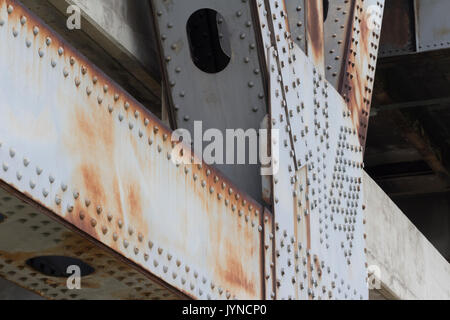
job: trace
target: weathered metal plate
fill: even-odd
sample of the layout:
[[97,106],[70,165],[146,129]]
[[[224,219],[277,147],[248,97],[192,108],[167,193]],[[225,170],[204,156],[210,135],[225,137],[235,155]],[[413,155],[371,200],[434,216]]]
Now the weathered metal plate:
[[384,10],[384,0],[357,0],[355,6],[352,31],[351,40],[346,57],[346,66],[343,86],[339,90],[349,107],[353,122],[353,127],[357,130],[360,141],[360,145],[365,148],[372,97],[379,45],[381,28]]
[[366,281],[367,273],[365,265],[362,194],[361,189],[363,166],[363,150],[347,104],[334,87],[326,80],[321,68],[316,66],[317,56],[309,57],[294,43],[288,31],[288,25],[285,21],[286,13],[282,1],[266,3],[268,7],[258,12],[268,12],[273,21],[272,34],[274,46],[269,52],[271,126],[280,132],[280,146],[272,142],[272,150],[279,149],[279,171],[273,178],[275,240],[276,299],[368,299],[368,292]]
[[417,45],[417,50],[420,52],[449,48],[450,46],[450,23],[448,17],[448,13],[450,9],[450,5],[449,1],[443,0],[415,0],[416,25]]
[[[62,224],[52,219],[35,207],[17,198],[17,194],[11,193],[0,187],[0,213],[4,215],[5,219],[0,225],[0,277],[5,278],[46,298],[57,300],[66,299],[70,300],[95,299],[131,299],[136,300],[177,299],[184,298],[175,289],[170,289],[139,271],[121,261],[113,254],[86,239]],[[93,274],[83,277],[81,281],[81,289],[73,290],[68,290],[66,278],[46,276],[40,273],[26,264],[26,260],[41,256],[61,256],[77,258],[93,267],[95,271]]]
[[286,10],[288,18],[289,24],[289,28],[293,41],[304,51],[306,51],[306,11],[305,0],[285,0]]
[[[224,133],[226,129],[257,129],[267,112],[267,105],[261,68],[265,66],[258,57],[264,53],[259,52],[253,19],[251,1],[231,0],[227,1],[219,0],[176,0],[172,1],[160,0],[152,0],[162,59],[162,66],[170,100],[170,108],[175,127],[187,129],[194,135],[194,121],[202,121],[204,130],[217,129]],[[256,199],[261,199],[259,166],[250,164],[242,165],[224,164],[214,165],[240,187]],[[230,60],[223,69],[221,54],[228,56]],[[214,43],[214,31],[219,33],[220,45]],[[215,17],[211,17],[212,9],[219,14]],[[207,12],[199,10],[210,9],[209,16]],[[211,19],[208,23],[203,22]]]
[[185,146],[171,144],[170,130],[138,103],[15,1],[0,0],[0,7],[0,114],[0,179],[28,199],[117,253],[128,263],[135,265],[190,297],[197,298],[229,299],[234,298],[260,299],[264,297],[262,215],[262,208],[249,197],[242,193],[228,180],[207,165],[177,165],[173,160],[180,152],[189,157],[191,151]]
[[306,48],[307,48],[306,52],[307,54],[313,62],[315,66],[320,73],[324,74],[325,70],[324,42],[324,18],[323,1],[309,0],[305,0],[306,10],[306,33],[307,39]]
[[275,294],[277,299],[282,299],[287,297],[294,298],[294,290],[292,284],[287,281],[281,281],[282,277],[291,278],[295,276],[295,271],[293,267],[285,265],[291,257],[287,252],[278,249],[277,243],[278,239],[277,234],[281,232],[292,234],[292,220],[284,218],[288,212],[293,212],[294,208],[294,203],[290,200],[292,196],[292,183],[295,172],[295,160],[289,132],[290,127],[286,115],[286,100],[283,94],[283,85],[279,67],[277,64],[276,52],[273,47],[270,51],[269,65],[270,73],[270,79],[271,127],[274,132],[278,132],[278,138],[272,138],[271,144],[272,150],[277,150],[279,157],[273,160],[277,162],[278,171],[273,174],[273,201],[275,229],[274,239],[275,243],[275,274],[276,290]]
[[381,40],[380,44],[379,57],[385,57],[396,56],[415,53],[417,49],[416,44],[415,18],[414,5],[414,1],[408,0],[397,0],[395,1],[387,1],[385,4],[383,23],[381,34]]
[[326,11],[327,15],[324,24],[324,42],[325,68],[326,78],[333,87],[339,90],[341,84],[344,76],[345,64],[345,56],[350,39],[351,29],[353,22],[354,0],[332,0],[330,1],[326,1],[328,7]]
[[265,299],[268,300],[274,299],[276,298],[275,294],[276,290],[275,285],[275,267],[274,232],[273,215],[265,208],[264,217],[264,266],[265,288]]

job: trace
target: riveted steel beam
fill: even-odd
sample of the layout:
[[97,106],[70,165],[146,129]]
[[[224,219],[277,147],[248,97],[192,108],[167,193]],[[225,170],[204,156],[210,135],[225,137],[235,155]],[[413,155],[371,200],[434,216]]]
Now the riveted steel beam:
[[307,54],[311,59],[317,69],[320,73],[324,73],[325,64],[324,49],[324,10],[322,1],[310,0],[305,0],[306,12],[306,35],[307,39],[306,50]]
[[[113,263],[89,254],[76,246],[92,242],[95,252],[120,258],[117,267],[135,268],[134,281],[127,281],[124,285],[113,281],[99,291],[109,291],[116,287],[138,288],[137,292],[147,285],[166,291],[160,296],[221,299],[243,298],[260,299],[264,298],[263,255],[263,208],[214,169],[204,164],[194,165],[179,164],[172,160],[178,157],[195,158],[188,146],[172,143],[170,130],[31,13],[14,0],[0,0],[0,7],[0,132],[0,178],[2,189],[1,208],[7,212],[6,223],[0,226],[23,236],[1,243],[0,265],[17,268],[27,274],[19,277],[9,271],[0,275],[51,298],[59,298],[65,284],[42,279],[36,288],[28,278],[34,274],[23,260],[35,254],[73,254],[82,251],[81,258],[89,260],[98,271],[103,266],[106,273],[100,273],[92,285],[101,286],[100,278],[114,272]],[[36,233],[26,239],[29,229],[38,226]],[[119,297],[142,297],[138,294],[125,293]],[[142,278],[142,286],[132,286]]]
[[[363,218],[362,180],[363,168],[363,146],[358,135],[359,129],[352,117],[352,108],[357,108],[347,102],[326,78],[323,66],[323,29],[322,6],[309,2],[311,12],[306,14],[307,33],[306,54],[296,43],[290,32],[285,1],[259,2],[258,13],[261,22],[264,47],[268,47],[267,62],[269,70],[270,127],[279,132],[279,139],[271,139],[271,150],[279,149],[279,170],[273,176],[273,191],[275,270],[276,299],[367,299],[368,295]],[[352,23],[353,44],[358,46],[352,52],[352,57],[365,62],[366,54],[359,47],[373,47],[367,54],[371,60],[376,59],[377,49],[370,41],[377,34],[360,36],[359,24],[366,26],[372,16],[368,8],[356,2],[349,12],[358,12],[357,21]],[[365,65],[360,68],[355,68],[349,76],[358,85],[366,85],[367,69],[371,65]],[[358,97],[357,102],[371,96],[370,91],[364,96]],[[347,37],[343,42],[352,43]]]
[[377,59],[380,39],[381,26],[384,10],[384,1],[368,0],[370,1],[357,0],[355,4],[352,31],[348,49],[345,55],[345,66],[344,77],[341,88],[337,88],[349,106],[354,127],[357,130],[361,146],[365,148],[372,97]]

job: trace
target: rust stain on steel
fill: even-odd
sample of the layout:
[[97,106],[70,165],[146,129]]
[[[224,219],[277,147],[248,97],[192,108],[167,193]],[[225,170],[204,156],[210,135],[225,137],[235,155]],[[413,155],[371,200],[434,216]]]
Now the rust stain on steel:
[[[308,170],[307,166],[303,166],[303,167],[299,169],[296,175],[298,179],[296,179],[296,190],[300,189],[300,186],[303,185],[305,190],[300,196],[301,201],[302,205],[300,207],[297,203],[297,199],[294,198],[294,212],[293,216],[294,234],[297,239],[304,245],[306,244],[306,248],[302,249],[310,252],[312,247],[311,242],[311,221],[309,212],[311,208],[309,198],[305,195],[309,195],[309,187],[307,183]],[[313,288],[311,265],[311,253],[306,254],[307,258],[307,278],[308,288],[311,289]],[[296,248],[298,252],[299,250],[298,243],[296,243]],[[312,300],[311,295],[307,299]],[[298,299],[298,289],[296,292]],[[309,214],[305,214],[306,211]],[[298,260],[296,263],[299,264]],[[299,217],[301,217],[300,222]]]
[[[175,165],[171,160],[173,148],[170,130],[136,101],[17,2],[0,0],[0,7],[4,12],[10,3],[14,8],[5,26],[15,24],[20,29],[18,39],[11,37],[12,48],[3,59],[17,52],[24,67],[14,64],[10,66],[13,78],[0,80],[12,83],[25,83],[33,88],[29,95],[36,94],[34,104],[25,104],[13,86],[11,94],[0,97],[5,101],[1,107],[3,115],[3,142],[30,158],[34,166],[42,166],[44,172],[35,183],[48,187],[49,197],[42,197],[41,187],[31,190],[28,183],[14,181],[11,176],[5,178],[7,183],[57,215],[123,256],[191,297],[199,297],[198,288],[205,288],[203,298],[210,287],[184,270],[187,265],[198,270],[205,278],[231,293],[231,297],[256,299],[262,298],[264,281],[260,268],[262,257],[262,242],[258,227],[262,222],[262,207],[247,195],[241,192],[226,178],[207,165]],[[163,270],[163,265],[168,265],[179,274],[175,279]],[[49,185],[44,177],[54,173],[57,183]],[[55,186],[63,181],[70,191],[63,191]],[[217,272],[217,265],[230,266],[224,273]],[[226,298],[215,290],[210,290],[213,297]],[[19,21],[22,16],[28,17],[25,26],[21,26]],[[31,48],[25,47],[25,38],[32,40]],[[55,197],[62,198],[60,206],[54,202]],[[183,154],[190,154],[190,150],[183,145]],[[72,195],[75,189],[80,193],[76,200]],[[184,284],[179,280],[183,277],[191,279]],[[196,282],[195,289],[190,289],[189,282]],[[70,213],[66,208],[71,203],[74,207]],[[153,264],[156,259],[161,260],[157,268]],[[175,265],[176,255],[181,262],[179,266]],[[40,146],[39,151],[32,147],[33,143]],[[14,41],[20,41],[20,50],[17,46]],[[18,109],[22,118],[16,116]],[[166,256],[175,257],[169,261]]]
[[322,1],[312,0],[306,0],[305,4],[306,6],[306,22],[307,44],[307,51],[308,55],[313,61],[315,66],[319,69],[323,75],[324,71],[325,65],[324,50],[324,37],[323,14],[323,5]]
[[[346,61],[345,78],[343,82],[343,86],[340,91],[342,95],[347,103],[350,110],[353,124],[358,134],[361,146],[365,147],[373,88],[380,36],[379,32],[372,26],[373,22],[378,20],[381,25],[384,3],[384,1],[367,1],[357,0],[354,15],[350,46],[347,54]],[[380,17],[374,17],[373,5],[379,8]]]

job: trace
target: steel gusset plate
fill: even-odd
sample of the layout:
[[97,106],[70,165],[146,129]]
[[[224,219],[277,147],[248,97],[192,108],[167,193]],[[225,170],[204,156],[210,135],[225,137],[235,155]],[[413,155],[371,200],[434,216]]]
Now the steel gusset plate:
[[[265,54],[260,51],[255,30],[251,1],[233,0],[228,1],[218,0],[172,0],[151,0],[160,50],[165,83],[169,97],[171,116],[175,127],[187,129],[194,134],[194,121],[202,121],[204,130],[217,129],[224,133],[226,129],[258,129],[267,112],[267,103],[261,66],[266,66],[258,59]],[[259,165],[247,165],[219,164],[215,165],[240,187],[245,190],[256,199],[261,199]]]
[[366,281],[365,250],[362,195],[363,151],[347,104],[337,91],[325,78],[325,74],[293,41],[286,22],[286,13],[282,1],[268,1],[265,8],[260,7],[259,13],[262,20],[266,16],[272,17],[272,47],[268,55],[270,78],[270,107],[272,128],[280,131],[280,146],[272,142],[272,149],[279,148],[279,172],[273,176],[275,263],[275,298],[280,299],[368,299],[368,292]]
[[350,39],[351,30],[353,23],[353,11],[355,7],[355,0],[332,0],[326,2],[328,3],[327,14],[324,24],[324,44],[325,66],[326,78],[332,86],[338,90],[341,87],[344,75],[345,65],[345,59]]

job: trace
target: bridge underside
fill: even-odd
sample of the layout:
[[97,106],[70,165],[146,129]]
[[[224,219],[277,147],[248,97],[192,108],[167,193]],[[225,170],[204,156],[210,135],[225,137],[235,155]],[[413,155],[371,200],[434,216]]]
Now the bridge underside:
[[[305,281],[302,263],[292,262],[297,259],[283,240],[292,223],[294,209],[285,195],[295,193],[295,189],[278,189],[273,180],[265,203],[258,197],[254,201],[253,185],[244,186],[233,176],[224,175],[212,166],[176,164],[172,159],[180,154],[188,158],[192,155],[189,147],[171,143],[171,129],[154,115],[161,116],[161,100],[165,100],[166,108],[174,108],[173,100],[166,96],[171,89],[170,77],[164,75],[162,99],[159,71],[158,43],[150,45],[148,56],[138,50],[123,52],[124,44],[110,37],[100,19],[98,25],[89,22],[101,12],[86,8],[83,23],[89,25],[74,36],[59,26],[54,16],[64,17],[65,6],[59,0],[22,1],[62,34],[65,40],[45,25],[19,2],[1,0],[0,5],[0,42],[8,45],[0,47],[0,113],[0,276],[48,299],[200,299],[367,298],[367,289],[352,286],[365,283],[367,266],[370,278],[380,280],[381,289],[370,291],[370,298],[406,299],[450,296],[445,284],[450,272],[447,263],[362,170],[354,170],[363,183],[358,206],[368,208],[356,227],[364,225],[366,240],[349,242],[361,249],[361,260],[349,268],[359,275],[355,278],[346,278],[346,268],[339,257],[329,257],[321,240],[323,216],[313,215],[309,224],[316,242],[303,256],[300,248],[293,246],[307,262]],[[330,88],[323,101],[352,112],[347,118],[346,128],[358,128],[354,146],[364,146],[371,98],[376,54],[370,51],[369,68],[346,69],[344,56],[361,48],[334,44],[332,19],[325,22],[323,44],[308,49],[309,33],[291,18],[275,37],[283,35],[283,30],[289,23],[296,49],[287,40],[288,55],[282,56],[284,45],[262,35],[262,40],[279,53],[275,61],[270,51],[261,53],[278,71],[265,89],[267,106],[273,118],[279,112],[289,118],[289,106],[278,110],[274,107],[278,92],[273,83],[290,84],[292,74],[283,68],[293,56],[305,65],[314,65],[323,75],[323,80],[304,67],[321,89]],[[67,264],[63,257],[77,258],[96,270],[82,279],[82,290],[68,290],[65,277],[55,277]],[[305,165],[293,161],[294,175],[287,170],[282,180],[288,181],[294,178],[299,189],[317,174],[306,159]],[[304,147],[294,143],[295,130],[287,136],[292,144],[281,158],[285,165],[291,156],[304,158]],[[310,208],[308,193],[321,185],[313,186],[297,195],[302,201],[301,211]],[[339,269],[339,282],[321,275],[327,267]],[[291,231],[300,234],[299,242],[308,227],[306,218]],[[337,76],[364,72],[367,83],[361,84],[353,77]],[[395,256],[411,262],[407,270],[391,261]],[[350,87],[358,87],[364,103],[351,93]],[[421,273],[423,282],[417,282],[406,274]],[[334,14],[342,9],[337,0],[328,13]],[[92,44],[83,49],[83,39],[95,39]],[[372,275],[371,266],[381,267],[381,273]],[[114,17],[108,28],[113,28],[121,18]],[[410,243],[419,243],[422,250],[412,250]],[[326,267],[312,265],[317,257]],[[350,279],[351,291],[340,279]],[[343,123],[340,115],[331,113],[331,117]],[[336,36],[346,38],[347,27]],[[285,0],[288,10],[293,3],[302,2]],[[427,259],[427,263],[418,265],[413,262]],[[366,66],[366,59],[353,64]],[[363,229],[357,229],[356,236],[363,236]],[[105,59],[99,59],[99,53],[107,52]],[[379,157],[369,147],[369,156]],[[280,7],[267,8],[277,14]],[[101,68],[95,67],[80,51]],[[394,236],[400,232],[405,236],[400,239]],[[294,101],[287,93],[285,101]],[[308,87],[300,89],[308,95]],[[362,36],[359,42],[369,41]]]

